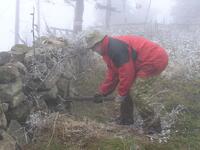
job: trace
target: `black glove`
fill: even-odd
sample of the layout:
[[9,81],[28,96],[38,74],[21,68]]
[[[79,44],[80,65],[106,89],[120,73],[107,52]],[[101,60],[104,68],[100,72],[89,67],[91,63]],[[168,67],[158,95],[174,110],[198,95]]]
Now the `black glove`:
[[104,97],[104,95],[99,93],[97,93],[93,96],[94,98],[93,102],[96,103],[102,103],[103,102],[102,97]]

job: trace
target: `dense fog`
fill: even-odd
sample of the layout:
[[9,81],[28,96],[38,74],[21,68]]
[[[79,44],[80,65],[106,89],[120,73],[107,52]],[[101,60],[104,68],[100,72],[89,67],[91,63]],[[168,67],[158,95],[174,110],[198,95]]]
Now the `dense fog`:
[[189,24],[194,24],[199,22],[198,10],[200,3],[196,0],[189,1],[185,0],[184,1],[176,0],[114,0],[81,0],[77,1],[73,0],[8,0],[1,3],[0,10],[1,26],[0,33],[1,39],[5,39],[0,41],[0,51],[7,51],[10,47],[16,43],[24,43],[31,45],[33,40],[31,31],[33,30],[32,23],[33,25],[33,12],[34,14],[34,28],[37,32],[37,36],[47,35],[49,31],[54,31],[53,28],[57,28],[65,30],[77,30],[74,24],[80,24],[82,30],[86,29],[92,26],[101,26],[107,28],[112,27],[112,25],[135,24],[159,23],[160,24]]

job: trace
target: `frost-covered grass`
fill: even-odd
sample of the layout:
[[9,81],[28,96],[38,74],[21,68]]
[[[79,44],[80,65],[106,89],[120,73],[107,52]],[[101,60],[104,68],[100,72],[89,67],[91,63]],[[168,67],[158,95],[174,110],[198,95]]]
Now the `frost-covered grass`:
[[[101,104],[82,104],[72,106],[77,107],[76,110],[79,115],[79,119],[64,115],[59,115],[59,117],[55,122],[55,115],[50,119],[45,128],[41,133],[40,137],[35,144],[31,145],[33,150],[36,147],[41,150],[45,148],[50,142],[49,149],[59,149],[61,150],[66,148],[80,150],[96,150],[100,149],[105,150],[126,150],[138,148],[142,150],[169,150],[167,149],[178,150],[182,149],[185,150],[197,150],[200,146],[199,139],[200,141],[200,100],[199,102],[200,92],[199,88],[200,80],[196,80],[188,82],[175,79],[158,78],[152,85],[152,89],[162,91],[164,88],[169,90],[165,93],[161,93],[153,96],[153,90],[144,92],[141,93],[140,99],[145,101],[148,95],[152,97],[151,102],[161,102],[165,107],[165,112],[171,112],[178,105],[183,105],[184,109],[177,117],[174,123],[170,127],[170,134],[166,135],[169,139],[163,141],[158,138],[149,138],[145,135],[139,133],[137,129],[129,127],[122,127],[108,122],[108,116],[112,117],[112,101],[109,105]],[[82,109],[79,113],[77,109]],[[155,82],[160,82],[157,85]],[[52,139],[51,140],[52,134],[54,134]],[[141,92],[136,91],[139,94]]]

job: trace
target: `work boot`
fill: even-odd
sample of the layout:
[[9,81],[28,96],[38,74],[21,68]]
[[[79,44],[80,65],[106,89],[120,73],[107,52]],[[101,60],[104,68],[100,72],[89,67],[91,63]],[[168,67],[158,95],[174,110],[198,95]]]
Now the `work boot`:
[[133,102],[131,97],[130,96],[129,94],[124,100],[124,101],[121,102],[120,107],[120,116],[117,120],[117,122],[116,120],[117,124],[124,125],[130,125],[134,123],[133,116]]

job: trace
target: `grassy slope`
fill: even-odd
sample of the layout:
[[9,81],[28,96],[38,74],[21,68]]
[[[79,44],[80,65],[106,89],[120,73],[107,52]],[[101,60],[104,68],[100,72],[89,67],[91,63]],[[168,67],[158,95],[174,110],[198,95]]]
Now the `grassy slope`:
[[[154,97],[150,101],[164,103],[166,110],[171,110],[180,103],[186,107],[184,114],[180,115],[175,125],[173,126],[170,140],[166,143],[158,143],[158,141],[151,142],[143,136],[133,134],[125,138],[118,138],[114,136],[105,136],[98,138],[83,139],[85,143],[81,146],[76,146],[76,144],[70,142],[70,140],[66,141],[61,140],[59,136],[58,137],[54,137],[49,148],[47,149],[54,150],[74,149],[79,150],[79,149],[92,150],[134,150],[138,149],[143,150],[198,150],[200,146],[200,100],[200,90],[199,86],[200,84],[200,80],[186,81],[183,80],[179,77],[173,79],[161,78],[157,78],[155,82],[148,81],[143,83],[143,81],[137,83],[134,91],[134,95],[141,100],[149,100],[145,97]],[[112,102],[104,104],[80,103],[75,103],[72,110],[75,115],[82,119],[86,116],[97,121],[102,122],[106,122],[113,116],[113,112],[114,108]],[[41,150],[45,149],[49,139],[48,137],[42,138],[45,134],[41,138],[38,143],[28,146],[30,150],[35,150],[33,149]],[[90,80],[85,80],[80,84],[88,87],[93,79],[91,77]],[[166,90],[167,92],[155,95],[158,91],[162,91]],[[95,88],[92,88],[88,93],[92,93]],[[92,87],[96,87],[96,84],[92,86]]]

